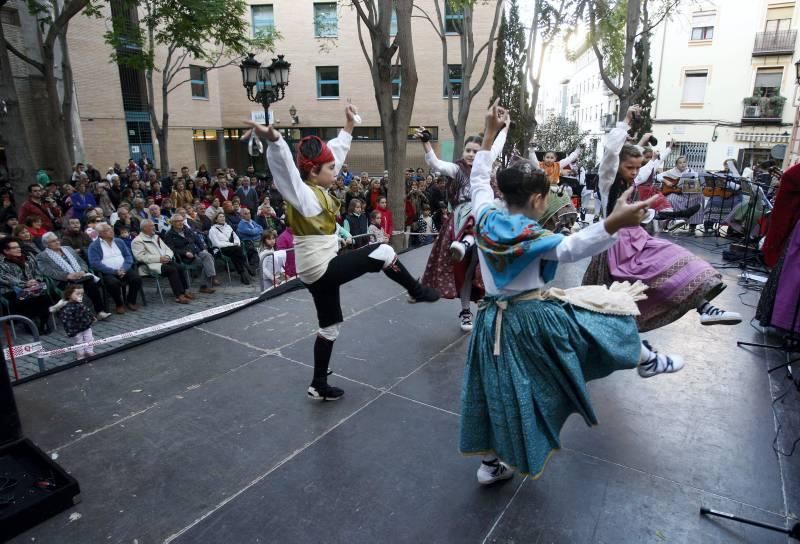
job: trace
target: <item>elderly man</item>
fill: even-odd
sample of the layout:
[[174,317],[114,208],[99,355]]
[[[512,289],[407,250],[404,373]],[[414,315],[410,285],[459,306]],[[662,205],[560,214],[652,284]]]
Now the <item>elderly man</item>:
[[148,219],[152,221],[155,225],[158,232],[163,234],[169,227],[168,218],[162,214],[160,206],[153,204],[148,207]]
[[255,188],[251,186],[251,179],[247,175],[240,178],[240,185],[235,194],[239,197],[242,208],[248,209],[254,214],[256,209],[259,205],[257,192]]
[[264,228],[252,219],[251,213],[248,208],[244,207],[240,211],[241,219],[236,229],[238,235],[246,252],[247,259],[251,267],[256,265],[259,259],[258,254],[258,247]]
[[152,220],[146,219],[141,222],[141,233],[132,241],[132,252],[135,260],[151,272],[167,277],[177,303],[188,304],[195,296],[189,292],[185,276],[180,269],[172,260],[174,254],[167,244],[163,242],[155,231],[155,226]]
[[164,240],[181,262],[188,264],[198,261],[202,266],[201,285],[199,292],[210,294],[216,292],[212,287],[221,283],[216,278],[214,259],[207,249],[201,234],[186,227],[184,215],[175,212],[170,219],[171,228],[164,236]]
[[120,229],[126,229],[134,238],[140,231],[140,221],[137,217],[132,215],[126,206],[121,206],[117,212],[118,218],[114,225],[114,232],[116,236],[120,236]]
[[142,280],[136,269],[131,251],[125,243],[121,240],[114,238],[114,231],[109,225],[102,223],[97,226],[98,237],[89,248],[89,262],[94,269],[101,273],[107,290],[115,302],[115,310],[117,314],[124,314],[126,305],[132,311],[138,311],[137,297],[142,285]]
[[213,193],[213,197],[218,199],[222,202],[227,201],[232,199],[235,194],[233,190],[228,187],[228,180],[226,175],[223,171],[218,171],[216,180],[217,186]]
[[82,286],[95,311],[97,319],[101,320],[111,316],[105,310],[99,288],[96,283],[100,279],[89,272],[89,268],[84,260],[80,258],[75,250],[69,247],[63,247],[56,234],[52,232],[47,232],[41,237],[46,249],[36,256],[37,265],[41,273],[55,281],[60,289],[64,289],[70,284],[77,284]]
[[92,241],[91,237],[81,228],[81,223],[80,219],[74,218],[70,218],[66,229],[62,234],[61,244],[73,248],[82,259],[87,260],[88,257],[86,252]]

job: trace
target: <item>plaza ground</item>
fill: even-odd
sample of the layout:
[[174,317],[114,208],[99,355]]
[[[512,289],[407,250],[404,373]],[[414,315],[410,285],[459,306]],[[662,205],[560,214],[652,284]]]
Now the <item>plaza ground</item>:
[[[457,326],[458,302],[408,305],[403,290],[378,273],[361,278],[341,290],[346,321],[334,352],[332,382],[347,391],[341,402],[318,404],[306,398],[316,323],[308,292],[295,291],[174,335],[14,388],[25,433],[80,481],[83,502],[16,538],[13,543],[76,544],[108,542],[245,543],[265,542],[620,543],[787,543],[784,535],[698,515],[702,505],[780,525],[796,522],[800,508],[800,453],[782,458],[771,449],[777,422],[784,424],[778,443],[787,448],[800,432],[800,394],[792,392],[772,412],[771,401],[791,385],[782,372],[766,373],[782,360],[779,353],[737,348],[736,340],[765,341],[748,323],[759,295],[735,285],[737,270],[723,270],[728,287],[717,302],[743,314],[746,322],[732,327],[702,327],[694,312],[665,328],[646,335],[659,350],[684,354],[688,364],[681,373],[642,380],[634,371],[620,372],[589,385],[599,425],[590,429],[575,415],[562,432],[562,443],[539,480],[516,478],[485,489],[476,484],[477,459],[458,453],[459,392],[468,338]],[[682,240],[713,263],[723,264],[715,239]],[[559,267],[557,286],[577,286],[587,262]],[[413,273],[422,274],[428,248],[407,253],[402,258]]]

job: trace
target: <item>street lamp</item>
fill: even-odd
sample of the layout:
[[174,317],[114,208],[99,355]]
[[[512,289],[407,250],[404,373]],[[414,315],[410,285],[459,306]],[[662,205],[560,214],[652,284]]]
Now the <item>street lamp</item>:
[[284,55],[278,55],[269,66],[262,66],[260,62],[256,60],[254,54],[250,53],[240,64],[242,75],[243,85],[247,92],[248,100],[261,104],[265,111],[265,122],[269,123],[269,105],[283,99],[285,95],[285,89],[288,84],[291,63],[284,60]]

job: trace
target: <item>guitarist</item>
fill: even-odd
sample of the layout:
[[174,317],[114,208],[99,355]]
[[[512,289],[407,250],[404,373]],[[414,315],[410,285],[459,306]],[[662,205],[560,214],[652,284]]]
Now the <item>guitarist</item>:
[[[657,176],[658,181],[662,182],[662,190],[671,204],[674,211],[694,210],[694,212],[686,221],[689,225],[689,235],[695,234],[697,225],[703,221],[703,196],[699,190],[696,174],[688,165],[687,156],[680,156],[676,159],[675,167]],[[686,185],[686,177],[695,176],[695,189],[689,189]]]

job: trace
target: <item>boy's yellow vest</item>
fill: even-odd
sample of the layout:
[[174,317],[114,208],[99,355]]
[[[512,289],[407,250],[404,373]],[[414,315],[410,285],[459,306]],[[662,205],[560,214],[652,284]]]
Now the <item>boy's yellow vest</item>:
[[324,235],[332,235],[336,233],[336,219],[340,206],[339,200],[334,197],[322,188],[304,180],[306,184],[314,193],[322,208],[322,212],[316,216],[312,217],[306,217],[301,214],[288,202],[285,203],[285,210],[287,222],[295,236]]

